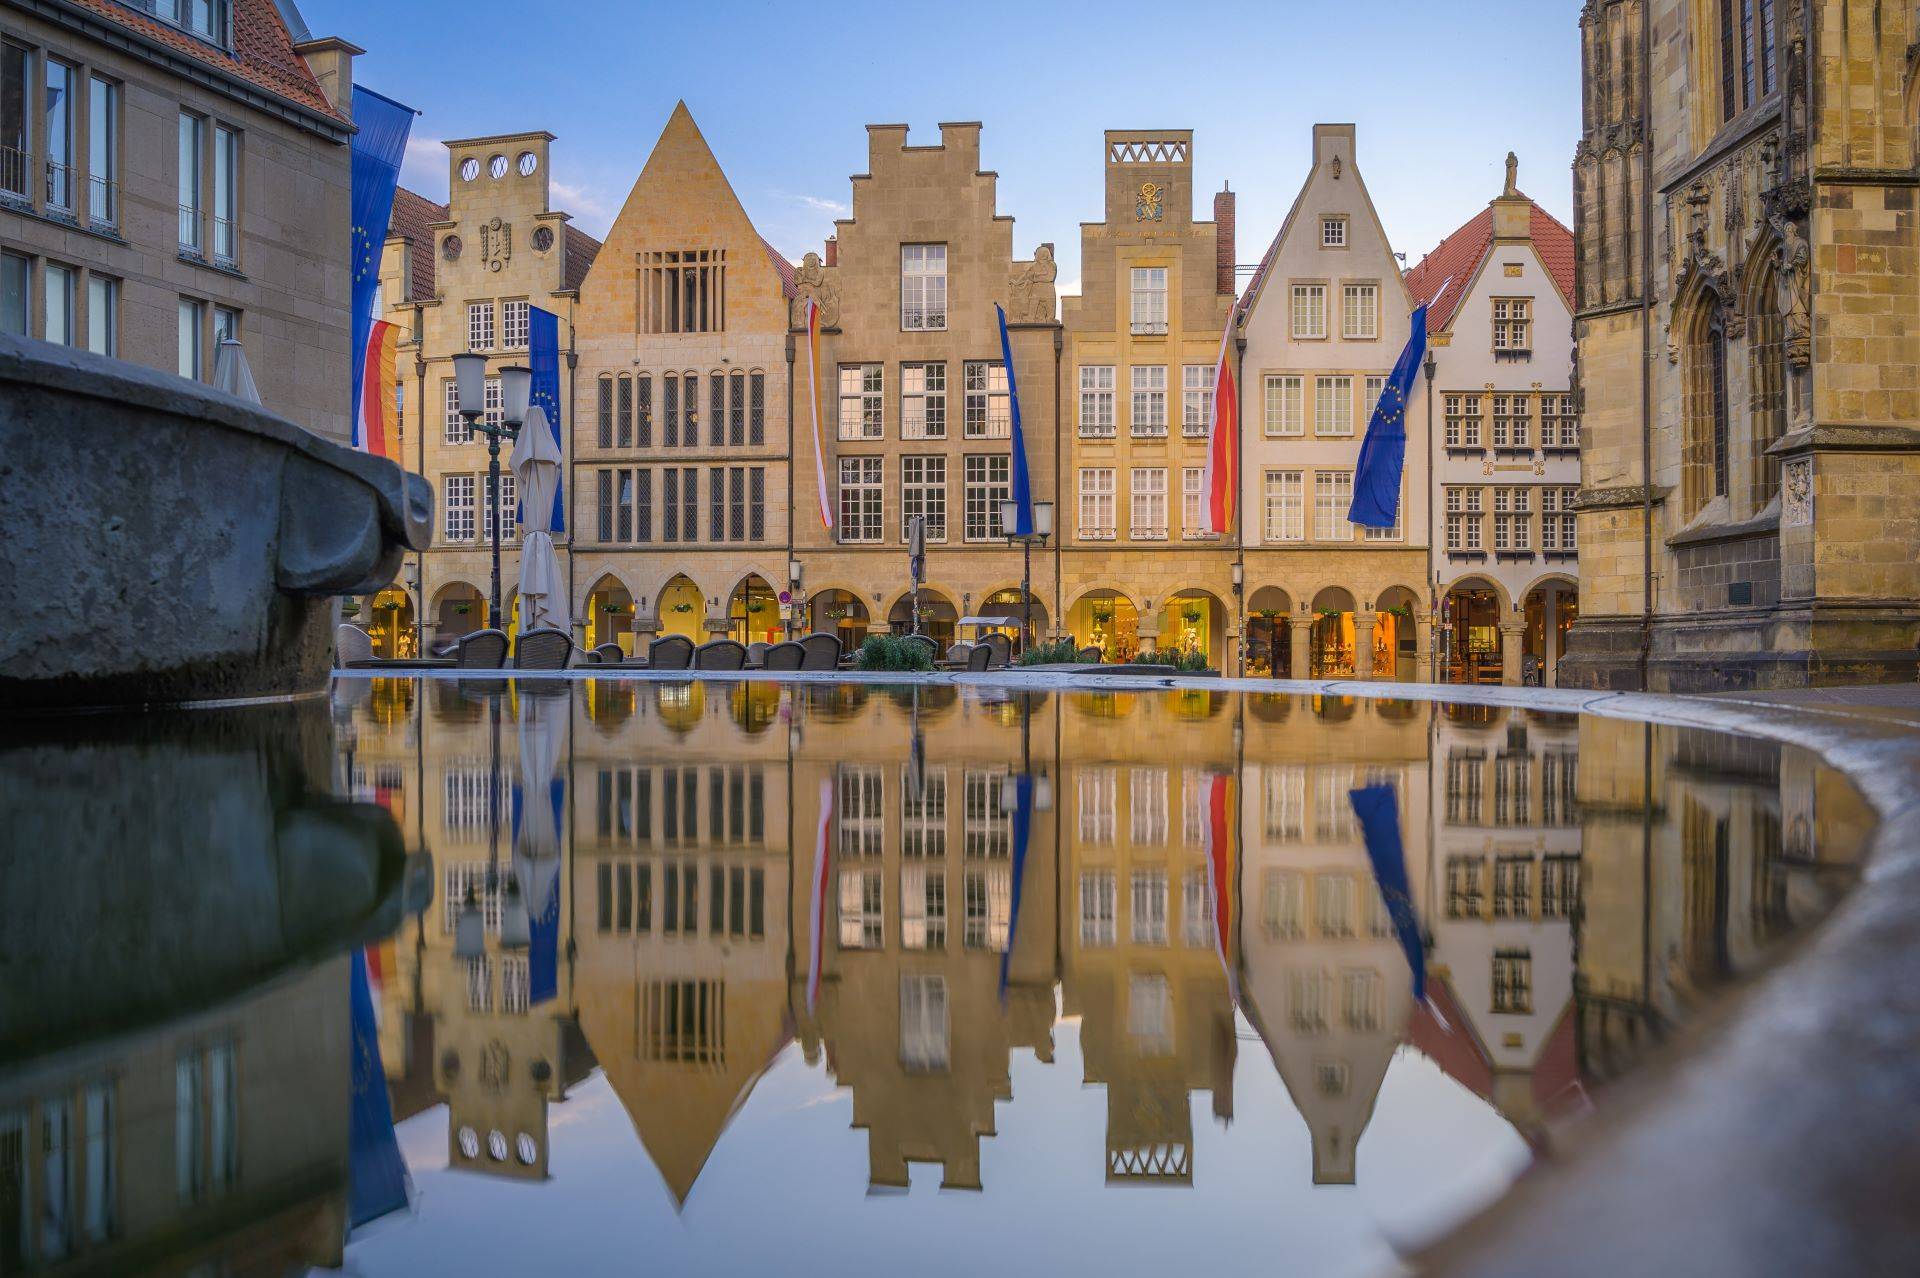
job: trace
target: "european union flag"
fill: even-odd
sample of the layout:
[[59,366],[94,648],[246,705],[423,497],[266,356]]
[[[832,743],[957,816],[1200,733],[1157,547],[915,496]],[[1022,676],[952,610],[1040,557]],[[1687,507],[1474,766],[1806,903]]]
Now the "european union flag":
[[[556,445],[564,458],[566,454],[559,401],[560,385],[560,352],[558,342],[558,316],[537,307],[529,307],[529,365],[531,372],[530,402],[544,411]],[[561,482],[556,485],[551,520],[546,530],[556,534],[565,532],[564,467]]]
[[410,1184],[407,1167],[398,1148],[380,1048],[364,949],[355,948],[351,954],[349,991],[351,1038],[349,1181],[348,1197],[349,1227],[356,1227],[407,1206]]
[[1028,469],[1014,367],[1005,310],[996,304],[996,308],[1008,386],[1011,421],[1011,480],[1009,496],[1018,506],[1015,527],[1002,530],[1005,535],[1030,536],[1033,532],[1033,510]]
[[1425,950],[1413,904],[1398,816],[1396,791],[1391,785],[1373,785],[1349,791],[1349,800],[1362,830],[1365,846],[1387,911],[1410,967],[1414,1002],[1424,1001],[1426,984]]
[[1393,528],[1397,523],[1407,439],[1405,416],[1411,387],[1426,351],[1428,306],[1423,304],[1413,312],[1410,338],[1383,389],[1364,438],[1357,463],[1349,519],[1354,524],[1378,528]]
[[359,423],[367,350],[384,241],[387,237],[400,167],[415,111],[357,84],[353,91],[353,115],[357,130],[352,140],[350,157],[351,207],[351,423]]

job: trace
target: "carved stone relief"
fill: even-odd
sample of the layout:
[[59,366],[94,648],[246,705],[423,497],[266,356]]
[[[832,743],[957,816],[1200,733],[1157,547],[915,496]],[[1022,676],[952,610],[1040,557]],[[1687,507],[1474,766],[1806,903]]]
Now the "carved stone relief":
[[1785,462],[1782,467],[1782,527],[1798,527],[1812,525],[1814,497],[1812,482],[1812,458],[1795,458]]
[[804,299],[812,297],[818,309],[818,323],[821,328],[837,327],[841,307],[839,293],[818,253],[805,253],[801,266],[795,272],[796,295],[793,308],[793,323],[796,327],[804,325]]
[[511,256],[511,225],[496,217],[481,225],[481,261],[486,270],[494,273],[504,269]]
[[1014,264],[1010,281],[1010,319],[1016,322],[1043,323],[1052,321],[1056,314],[1055,284],[1057,270],[1051,242],[1039,245],[1031,262]]

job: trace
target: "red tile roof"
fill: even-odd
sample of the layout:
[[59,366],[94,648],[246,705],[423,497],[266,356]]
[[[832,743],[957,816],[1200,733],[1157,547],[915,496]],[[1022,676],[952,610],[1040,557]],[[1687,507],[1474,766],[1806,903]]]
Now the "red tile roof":
[[565,229],[565,243],[567,255],[564,289],[578,290],[602,245],[600,241],[569,225]]
[[[1493,211],[1491,205],[1451,235],[1406,273],[1405,282],[1415,304],[1432,301],[1444,282],[1451,277],[1453,285],[1428,314],[1429,331],[1445,331],[1491,247],[1493,235]],[[1530,235],[1540,259],[1570,308],[1573,304],[1575,251],[1572,233],[1537,204],[1531,202]]]
[[791,300],[797,295],[797,288],[794,265],[776,250],[771,244],[761,237],[761,241],[771,264],[781,278],[783,295]]
[[233,0],[231,17],[235,49],[232,55],[174,26],[112,0],[71,0],[78,7],[259,88],[334,119],[348,118],[332,108],[305,62],[293,49],[293,42],[274,0]]
[[411,271],[407,298],[397,300],[416,301],[432,299],[435,292],[436,244],[429,226],[448,219],[449,209],[401,186],[397,189],[388,234],[408,241],[411,252]]

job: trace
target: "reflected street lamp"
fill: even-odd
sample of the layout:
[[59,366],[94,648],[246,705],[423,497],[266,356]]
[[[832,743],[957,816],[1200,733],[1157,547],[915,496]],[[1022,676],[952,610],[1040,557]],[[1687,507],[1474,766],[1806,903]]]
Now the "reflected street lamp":
[[1045,544],[1053,532],[1053,503],[1035,501],[1032,505],[1032,533],[1023,535],[1007,531],[1018,525],[1020,511],[1019,502],[1010,498],[999,503],[1002,528],[1009,544],[1020,543],[1023,549],[1021,650],[1027,650],[1031,635],[1031,552],[1034,542]]
[[504,630],[501,602],[500,531],[505,516],[500,503],[500,462],[501,440],[515,440],[528,411],[531,389],[531,368],[514,364],[500,368],[500,421],[486,421],[486,356],[471,350],[451,357],[455,371],[457,412],[465,421],[470,433],[477,431],[487,436],[489,463],[487,495],[488,507],[488,530],[491,552],[491,588],[489,600],[489,627]]

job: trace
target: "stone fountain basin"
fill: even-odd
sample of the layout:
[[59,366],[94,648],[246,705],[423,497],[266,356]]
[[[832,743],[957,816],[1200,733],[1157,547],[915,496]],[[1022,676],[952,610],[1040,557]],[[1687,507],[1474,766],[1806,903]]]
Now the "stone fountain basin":
[[334,444],[258,407],[191,381],[72,349],[0,335],[0,524],[9,534],[0,572],[0,710],[124,706],[314,692],[324,688],[332,662],[333,597],[371,593],[392,582],[404,551],[427,546],[433,504],[428,484],[388,461]]

